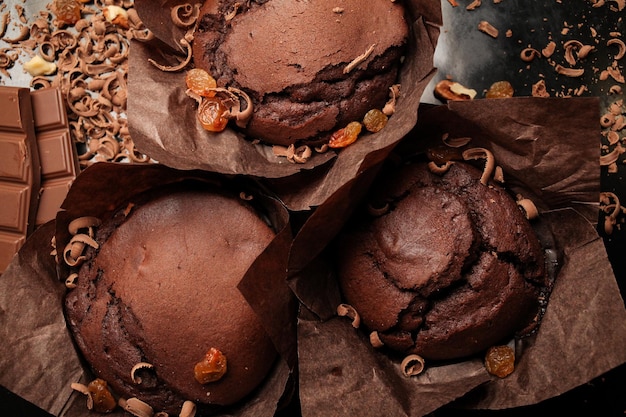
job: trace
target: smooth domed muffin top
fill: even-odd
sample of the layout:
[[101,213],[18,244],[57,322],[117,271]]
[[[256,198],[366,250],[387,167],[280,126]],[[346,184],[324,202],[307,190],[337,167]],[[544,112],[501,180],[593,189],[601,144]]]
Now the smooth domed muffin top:
[[[123,211],[99,228],[96,237],[101,247],[81,268],[76,288],[67,294],[65,306],[67,318],[78,345],[98,376],[105,380],[121,395],[138,397],[156,409],[178,413],[184,399],[200,403],[227,405],[238,401],[259,385],[273,364],[276,352],[259,319],[238,290],[237,285],[252,263],[274,237],[274,232],[252,209],[239,200],[216,192],[182,190],[161,195],[146,202],[128,206],[128,218]],[[219,381],[201,384],[194,378],[194,365],[203,359],[209,348],[217,348],[227,357],[227,372]],[[141,362],[148,362],[155,367],[144,376],[142,384],[133,383],[130,376],[131,367]]]

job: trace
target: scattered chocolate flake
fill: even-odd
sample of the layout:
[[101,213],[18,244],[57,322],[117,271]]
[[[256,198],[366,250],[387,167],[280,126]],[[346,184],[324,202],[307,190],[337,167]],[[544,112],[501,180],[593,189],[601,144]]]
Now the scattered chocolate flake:
[[539,80],[539,81],[532,85],[532,96],[535,97],[550,97],[550,95],[547,90],[545,82],[545,80]]
[[535,49],[530,47],[527,47],[522,50],[520,54],[520,58],[525,62],[530,62],[537,58],[541,57],[541,55],[538,50]]
[[625,81],[624,77],[618,65],[617,61],[613,61],[612,65],[608,67],[600,73],[599,80],[607,80],[610,76],[614,80],[619,83],[624,83]]
[[488,22],[484,20],[483,20],[479,22],[478,26],[478,30],[492,37],[493,38],[497,38],[499,33],[498,29],[496,28]]
[[604,232],[610,236],[615,228],[621,229],[621,226],[625,221],[626,208],[622,206],[617,195],[611,192],[602,192],[600,195],[600,210],[604,215]]
[[[292,163],[299,164],[305,163],[309,160],[312,155],[312,151],[311,148],[305,145],[296,148],[294,144],[292,144],[287,147],[278,145],[273,145],[272,150],[275,156],[281,157],[285,157],[288,161]],[[319,151],[316,149],[319,154],[327,150],[320,149]]]
[[473,0],[466,8],[466,10],[474,10],[481,6],[482,1],[480,0]]
[[626,52],[626,46],[624,42],[620,39],[612,38],[607,41],[607,46],[616,45],[618,46],[618,51],[614,57],[615,60],[619,60],[623,58]]
[[609,0],[615,3],[617,7],[616,8],[613,6],[609,7],[614,11],[622,11],[626,5],[626,0]]
[[550,58],[553,54],[556,48],[556,44],[554,41],[550,41],[542,50],[541,52],[544,57],[546,58]]
[[8,12],[4,12],[0,18],[0,38],[4,37],[10,18],[10,13]]
[[585,71],[583,68],[568,68],[564,67],[559,64],[558,63],[555,67],[555,71],[560,74],[569,77],[579,77],[583,75]]
[[98,161],[121,161],[139,163],[154,162],[136,150],[129,134],[126,112],[128,61],[130,38],[151,38],[134,9],[132,0],[81,0],[81,17],[72,25],[59,21],[52,11],[52,2],[36,16],[25,16],[23,7],[17,5],[13,11],[5,11],[0,17],[0,38],[9,46],[0,50],[0,73],[10,79],[10,70],[18,72],[17,62],[22,67],[35,57],[48,65],[56,67],[56,73],[49,75],[43,74],[31,77],[31,87],[37,89],[51,86],[60,88],[66,102],[72,138],[79,151],[82,168]]
[[624,133],[626,126],[626,110],[623,99],[618,99],[609,105],[606,113],[601,116],[600,123],[602,130],[603,143],[601,147],[602,153],[600,159],[600,165],[606,168],[609,174],[618,172],[617,164],[623,160],[622,156],[626,151]]

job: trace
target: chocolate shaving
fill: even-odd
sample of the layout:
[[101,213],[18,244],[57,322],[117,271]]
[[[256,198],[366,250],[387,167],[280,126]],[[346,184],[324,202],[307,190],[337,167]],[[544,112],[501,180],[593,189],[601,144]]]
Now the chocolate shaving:
[[373,44],[368,47],[368,48],[364,53],[358,56],[352,61],[343,69],[343,73],[346,74],[350,73],[350,72],[363,62],[366,61],[373,51],[377,44]]
[[192,6],[191,4],[187,3],[179,5],[172,8],[171,13],[171,18],[173,23],[177,26],[183,28],[189,28],[193,26],[197,21],[199,14],[200,4],[198,3]]
[[608,141],[610,145],[614,145],[618,143],[620,139],[620,137],[618,133],[614,131],[609,131],[611,132],[607,132],[606,136]]
[[609,77],[613,78],[616,82],[620,83],[624,83],[625,81],[624,77],[621,72],[618,66],[617,61],[614,61],[610,67],[600,73],[599,79],[603,81],[608,79]]
[[481,6],[482,1],[480,0],[473,0],[466,8],[466,10],[471,11],[476,9]]
[[600,157],[600,165],[603,166],[607,166],[612,164],[618,161],[620,155],[626,151],[622,146],[618,144],[612,151]]
[[442,137],[442,141],[446,146],[454,148],[459,148],[464,146],[468,144],[472,140],[471,137],[456,137],[452,138],[448,135],[447,134]]
[[0,38],[2,38],[5,34],[10,18],[10,16],[9,12],[4,12],[0,18]]
[[555,67],[556,72],[562,75],[564,75],[568,77],[579,77],[583,75],[585,70],[581,68],[579,69],[572,68],[568,68],[564,67],[559,64],[558,63]]
[[382,111],[385,115],[390,116],[395,113],[396,107],[396,103],[400,94],[400,84],[395,84],[389,88],[390,92],[390,98],[389,99],[383,108]]
[[233,19],[237,14],[241,5],[239,2],[235,2],[237,3],[234,3],[233,8],[228,14],[224,15],[224,20],[228,22],[229,21]]
[[536,58],[541,56],[541,54],[536,49],[528,47],[528,48],[523,49],[520,54],[520,58],[524,61],[526,62],[530,62],[534,60]]
[[615,193],[609,192],[602,192],[600,195],[600,210],[606,214],[604,221],[604,231],[607,235],[611,235],[615,226],[617,225],[617,218],[624,212],[624,208],[622,207],[619,199]]
[[143,23],[140,18],[137,12],[134,8],[131,8],[127,10],[127,14],[130,25],[130,28],[144,28]]
[[[46,61],[57,64],[57,74],[48,76],[34,76],[31,81],[31,88],[59,87],[66,102],[73,142],[85,144],[78,148],[81,153],[81,167],[85,167],[96,161],[112,161],[151,162],[150,158],[141,155],[135,148],[127,129],[123,130],[119,126],[126,126],[126,83],[130,38],[150,39],[152,35],[145,27],[134,9],[133,1],[123,0],[92,1],[81,0],[82,6],[81,18],[72,25],[61,23],[50,11],[43,11],[27,20],[20,9],[12,16],[19,18],[24,24],[19,26],[19,33],[10,39],[2,38],[12,46],[0,52],[0,72],[9,77],[8,69],[12,67],[21,53],[32,56],[36,53]],[[0,18],[0,33],[4,36],[11,18],[11,13],[7,11]],[[118,141],[118,145],[112,146],[108,140]],[[116,15],[111,21],[107,20],[112,13]],[[93,139],[93,147],[88,143]]]
[[572,66],[576,65],[578,59],[582,59],[588,56],[595,48],[590,45],[585,45],[581,42],[576,40],[570,40],[564,43],[564,49],[565,47],[564,57],[568,64]]
[[607,46],[616,45],[619,47],[618,52],[614,57],[615,60],[619,60],[619,59],[623,58],[626,53],[626,46],[624,42],[620,39],[616,39],[614,38],[607,41]]
[[479,22],[478,26],[478,30],[492,37],[493,38],[497,38],[499,34],[499,33],[498,29],[488,22],[483,20]]
[[281,157],[285,157],[289,162],[293,163],[302,164],[307,162],[312,155],[312,151],[311,148],[305,145],[296,148],[294,144],[292,144],[287,147],[278,145],[272,146],[272,151],[275,156]]
[[77,45],[77,40],[75,36],[67,30],[58,30],[51,33],[50,37],[50,41],[53,46],[58,50],[69,49],[75,48]]
[[575,49],[579,49],[582,47],[582,43],[576,40],[570,40],[564,43],[565,52],[564,57],[567,62],[573,67],[576,63],[576,59],[574,56],[574,51]]
[[30,33],[30,29],[26,26],[21,26],[20,31],[20,32],[16,37],[12,38],[3,38],[3,40],[9,43],[14,44],[25,40],[29,37]]
[[556,48],[556,44],[554,41],[550,41],[546,46],[541,52],[543,56],[547,58],[551,57],[554,52]]
[[18,57],[16,53],[12,53],[6,50],[0,50],[0,70],[7,78],[11,78],[8,71],[14,64]]

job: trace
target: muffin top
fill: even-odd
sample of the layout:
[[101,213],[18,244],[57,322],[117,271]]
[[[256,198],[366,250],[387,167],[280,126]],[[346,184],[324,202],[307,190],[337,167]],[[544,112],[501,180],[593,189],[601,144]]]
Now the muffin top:
[[269,143],[286,145],[300,141],[323,141],[332,130],[350,122],[360,120],[368,110],[383,107],[389,95],[388,89],[396,80],[401,58],[408,34],[404,8],[398,3],[387,0],[368,1],[366,8],[357,0],[289,2],[260,1],[238,6],[231,0],[207,0],[201,10],[201,19],[194,36],[193,53],[195,65],[208,71],[217,81],[218,86],[230,86],[244,90],[254,102],[254,113],[245,130],[252,137]]
[[541,293],[547,286],[543,249],[528,220],[504,189],[494,184],[483,185],[480,181],[481,172],[466,163],[454,163],[444,175],[431,173],[425,163],[406,166],[381,181],[377,196],[389,209],[378,217],[363,217],[353,222],[338,238],[339,254],[337,258],[340,285],[346,301],[356,309],[365,325],[372,331],[377,331],[382,342],[390,349],[405,354],[416,353],[427,359],[442,360],[459,358],[475,354],[493,345],[504,341],[532,323],[539,311]]
[[[119,395],[142,399],[155,409],[177,414],[183,401],[190,400],[198,404],[227,405],[237,402],[259,385],[273,364],[276,352],[259,319],[236,287],[253,262],[275,236],[273,230],[244,202],[216,191],[170,188],[168,193],[159,194],[144,201],[134,201],[99,227],[95,237],[100,247],[88,254],[89,258],[80,269],[76,288],[67,293],[65,304],[66,317],[78,346],[98,377],[108,382]],[[212,348],[219,350],[227,359],[227,372],[216,382],[200,383],[196,378],[195,367]],[[150,363],[152,367],[140,369],[140,384],[131,378],[131,368],[140,363]]]

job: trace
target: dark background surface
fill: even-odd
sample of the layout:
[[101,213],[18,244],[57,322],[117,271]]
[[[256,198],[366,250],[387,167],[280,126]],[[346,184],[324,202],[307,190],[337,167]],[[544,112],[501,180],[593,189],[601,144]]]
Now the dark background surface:
[[[465,10],[470,0],[458,0],[458,7],[452,7],[447,0],[442,0],[444,23],[434,63],[439,70],[433,82],[449,77],[478,92],[479,99],[493,82],[507,80],[514,86],[516,96],[530,96],[532,84],[544,78],[551,96],[569,96],[582,85],[587,86],[582,96],[596,96],[600,98],[599,114],[603,114],[608,105],[624,96],[609,94],[608,89],[617,83],[613,79],[599,80],[599,73],[612,63],[616,47],[606,47],[606,41],[613,32],[623,33],[626,11],[616,11],[617,2],[608,1],[603,6],[594,8],[589,0],[539,0],[503,0],[499,3],[488,0],[474,11]],[[454,403],[433,413],[432,417],[475,416],[496,416],[561,415],[574,414],[580,416],[626,416],[626,364],[615,369],[563,395],[532,406],[509,410],[491,411],[471,411],[455,408]],[[570,78],[559,75],[547,59],[539,59],[527,64],[519,58],[521,50],[529,46],[540,50],[551,40],[557,43],[557,50],[551,60],[564,66],[562,43],[573,38],[596,47],[589,57],[579,62],[579,67],[585,67],[585,74],[579,78]],[[623,297],[626,293],[626,228],[614,231],[610,236],[602,236]],[[50,416],[0,386],[0,416]],[[626,184],[623,178],[626,167],[621,156],[617,173],[610,173],[603,167],[601,174],[603,191],[613,192],[626,203]],[[494,39],[476,29],[480,20],[486,20],[499,29],[499,36]],[[428,89],[423,101],[439,104]],[[284,416],[297,415],[296,406],[284,411]],[[599,146],[605,142],[599,129]],[[619,68],[623,71],[624,64],[618,60]],[[598,34],[592,37],[591,26]],[[511,36],[506,36],[506,30],[511,30]]]

